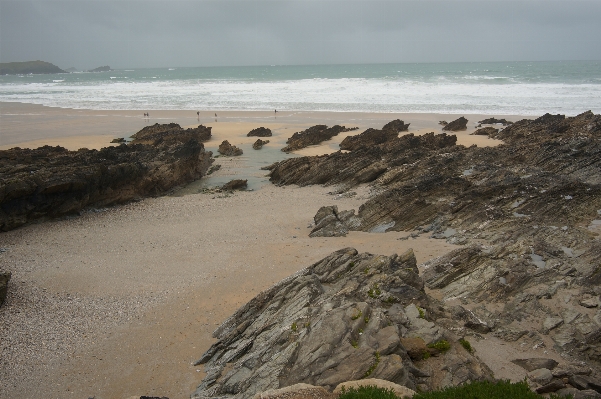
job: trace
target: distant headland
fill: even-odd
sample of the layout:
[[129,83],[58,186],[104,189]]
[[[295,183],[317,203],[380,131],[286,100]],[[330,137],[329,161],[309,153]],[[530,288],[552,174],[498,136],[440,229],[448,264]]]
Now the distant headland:
[[4,63],[0,63],[0,75],[27,74],[45,74],[64,73],[68,73],[55,65],[51,63],[43,61],[35,60],[37,61],[16,62]]
[[106,65],[108,66],[101,66],[94,69],[87,71],[90,72],[104,72],[111,71],[111,70],[110,66]]

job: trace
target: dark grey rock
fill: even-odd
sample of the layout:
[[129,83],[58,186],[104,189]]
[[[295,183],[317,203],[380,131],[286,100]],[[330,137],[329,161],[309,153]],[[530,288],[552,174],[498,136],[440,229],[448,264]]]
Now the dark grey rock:
[[562,380],[558,379],[554,379],[549,383],[537,388],[536,391],[537,393],[541,394],[555,392],[561,389],[565,388],[565,384]]
[[8,284],[11,277],[11,273],[9,272],[0,272],[0,306],[3,304],[6,298],[8,289]]
[[529,358],[525,359],[515,359],[511,361],[513,363],[523,368],[528,371],[533,371],[539,369],[544,369],[553,370],[558,364],[558,362],[552,359],[544,358]]
[[219,397],[243,399],[250,398],[256,393],[301,383],[305,383],[332,389],[340,383],[365,377],[383,379],[412,388],[418,379],[433,389],[444,380],[454,385],[467,381],[493,377],[489,369],[481,362],[457,345],[438,357],[446,367],[436,367],[433,374],[423,372],[414,365],[401,343],[401,338],[419,334],[429,343],[445,334],[441,327],[419,317],[418,307],[430,313],[432,300],[425,294],[413,252],[409,251],[401,255],[381,256],[365,253],[359,254],[352,247],[334,252],[322,260],[286,279],[260,294],[237,311],[215,331],[214,336],[218,341],[205,352],[196,364],[205,364],[207,375],[191,398]]
[[442,129],[444,131],[455,131],[466,130],[468,121],[465,117],[461,117],[445,125]]

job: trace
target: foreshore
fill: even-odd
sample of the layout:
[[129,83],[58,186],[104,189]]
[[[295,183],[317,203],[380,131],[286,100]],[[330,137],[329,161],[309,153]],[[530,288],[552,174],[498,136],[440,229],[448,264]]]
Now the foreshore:
[[[423,235],[403,241],[409,232],[370,233],[354,232],[339,238],[308,238],[309,225],[320,206],[337,204],[340,209],[356,209],[370,196],[369,186],[360,186],[353,197],[332,194],[332,187],[277,187],[267,183],[257,190],[228,194],[205,193],[185,188],[174,195],[147,199],[126,205],[88,211],[77,217],[41,222],[0,234],[0,263],[13,273],[8,299],[0,311],[1,358],[0,363],[0,398],[67,397],[125,398],[135,395],[165,396],[171,398],[187,398],[204,376],[202,368],[191,365],[214,341],[211,333],[230,314],[262,290],[336,250],[351,246],[362,252],[391,255],[413,248],[419,264],[458,247]],[[0,149],[58,144],[69,149],[106,147],[113,138],[128,137],[149,124],[174,122],[186,127],[201,124],[212,127],[213,138],[204,145],[211,150],[227,139],[234,145],[249,145],[257,138],[245,136],[251,129],[261,126],[270,127],[274,133],[269,146],[279,149],[293,133],[317,124],[357,126],[360,131],[370,127],[377,128],[396,118],[411,124],[408,133],[442,132],[438,120],[451,121],[460,115],[418,114],[374,114],[311,112],[216,112],[205,110],[197,118],[196,111],[150,111],[150,118],[144,118],[141,111],[100,111],[60,109],[26,104],[0,103]],[[218,158],[215,162],[223,166],[214,178],[236,178],[242,169],[246,174],[264,176],[266,172],[249,166],[249,153],[242,157]],[[464,115],[469,120],[468,130],[458,133],[458,144],[485,146],[501,143],[483,136],[470,136],[477,121],[490,116]],[[319,155],[334,152],[343,138],[356,132],[348,132],[320,145],[298,151],[298,155]],[[515,122],[521,116],[495,115]],[[261,157],[261,150],[251,156]]]

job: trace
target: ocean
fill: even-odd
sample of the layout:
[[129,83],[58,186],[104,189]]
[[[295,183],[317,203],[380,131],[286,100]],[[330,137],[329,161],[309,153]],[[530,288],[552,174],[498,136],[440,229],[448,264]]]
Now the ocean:
[[498,115],[540,115],[547,112],[574,115],[589,110],[601,114],[601,61],[568,61],[560,62],[433,63],[354,65],[217,67],[186,68],[123,69],[107,72],[46,75],[0,76],[0,101],[20,102],[67,108],[105,110],[255,110],[333,111],[350,112],[475,114]]

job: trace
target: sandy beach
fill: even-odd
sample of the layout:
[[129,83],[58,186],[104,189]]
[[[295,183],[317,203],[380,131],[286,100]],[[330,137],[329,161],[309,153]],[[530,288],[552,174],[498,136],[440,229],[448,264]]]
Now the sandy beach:
[[[195,111],[155,111],[145,120],[141,112],[73,110],[14,103],[0,103],[0,149],[58,144],[69,149],[105,147],[113,138],[128,137],[148,124],[176,122],[185,127],[201,124],[212,127],[213,138],[204,145],[213,151],[225,139],[244,148],[244,157],[215,159],[223,167],[211,177],[169,195],[105,209],[91,209],[79,216],[33,224],[0,235],[0,263],[13,273],[7,301],[0,311],[1,358],[0,363],[0,398],[125,398],[135,395],[166,396],[172,398],[187,398],[204,376],[203,369],[191,365],[214,341],[210,333],[237,308],[270,285],[339,249],[351,246],[362,252],[389,255],[413,248],[419,264],[457,247],[423,235],[415,239],[399,240],[410,232],[370,233],[353,232],[342,238],[308,238],[310,224],[321,205],[338,205],[339,209],[356,209],[370,196],[369,186],[361,186],[352,197],[332,194],[333,187],[277,187],[268,183],[260,165],[273,162],[291,134],[317,124],[359,126],[359,132],[369,127],[379,128],[397,117],[411,124],[409,133],[442,132],[438,120],[452,121],[459,115],[417,114],[386,114],[267,112],[221,112],[203,111],[198,119]],[[225,193],[205,193],[200,189],[235,177],[255,176],[253,191]],[[458,144],[483,146],[500,144],[483,136],[470,136],[482,115],[465,115],[469,120],[467,131],[458,133]],[[261,126],[269,127],[275,133],[264,151],[248,150],[256,137],[245,137],[249,130]],[[348,132],[320,145],[302,149],[297,155],[317,155],[334,152]],[[496,115],[514,121],[520,116]]]

